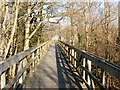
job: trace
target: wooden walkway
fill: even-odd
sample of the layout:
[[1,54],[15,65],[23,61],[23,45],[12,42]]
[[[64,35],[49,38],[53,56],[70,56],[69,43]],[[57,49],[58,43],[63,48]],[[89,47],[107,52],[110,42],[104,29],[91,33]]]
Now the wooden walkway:
[[69,64],[68,64],[63,56],[60,51],[58,45],[52,45],[51,47],[46,54],[42,59],[40,62],[40,64],[35,68],[34,72],[31,73],[27,79],[25,83],[25,88],[77,88],[82,89],[81,84],[80,86],[81,80],[78,75],[73,72],[69,66]]

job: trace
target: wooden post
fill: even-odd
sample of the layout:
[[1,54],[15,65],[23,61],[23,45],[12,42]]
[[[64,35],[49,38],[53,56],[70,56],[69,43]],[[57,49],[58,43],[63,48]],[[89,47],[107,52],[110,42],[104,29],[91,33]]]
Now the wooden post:
[[41,56],[40,55],[41,49],[39,47],[39,60],[38,64],[40,62]]
[[[74,57],[74,49],[72,49],[72,56]],[[72,63],[74,66],[74,59],[73,57],[72,59]]]
[[41,56],[43,56],[43,47],[41,45]]
[[[23,66],[22,67],[23,63],[22,61],[21,61],[18,67],[18,72],[17,73],[21,70]],[[22,75],[19,80],[19,84],[20,82],[22,85],[23,80]]]
[[74,52],[74,57],[76,60],[74,60],[74,65],[76,69],[76,66],[77,54],[76,53],[78,52]]
[[[22,62],[23,66],[22,64],[22,69],[26,66],[27,62],[27,56]],[[22,79],[25,80],[26,74],[27,73],[26,70],[23,74]]]
[[93,80],[91,80],[93,90],[95,90],[95,85]]
[[68,46],[66,46],[67,53],[66,51],[67,58],[68,56]]
[[71,62],[71,61],[72,49],[70,49],[70,64]]
[[12,78],[15,76],[16,64],[14,64],[12,68]]
[[69,64],[70,62],[70,48],[68,46],[68,52]]
[[[83,67],[85,67],[86,60],[87,59],[83,58]],[[85,70],[83,70],[83,78],[85,81]]]
[[[32,54],[32,60],[33,60],[35,56],[34,51]],[[35,65],[35,62],[33,62],[32,66],[34,69]]]
[[1,90],[6,84],[6,73],[5,71],[2,75],[1,73]]
[[[89,60],[87,60],[87,63],[89,72],[91,72],[91,61]],[[91,82],[90,77],[91,76],[87,75],[87,79],[88,85],[91,85]]]
[[105,87],[105,71],[103,70],[101,70],[101,79],[100,80],[103,86],[104,85]]
[[39,49],[37,49],[36,56],[37,54],[37,58],[36,63],[39,64]]

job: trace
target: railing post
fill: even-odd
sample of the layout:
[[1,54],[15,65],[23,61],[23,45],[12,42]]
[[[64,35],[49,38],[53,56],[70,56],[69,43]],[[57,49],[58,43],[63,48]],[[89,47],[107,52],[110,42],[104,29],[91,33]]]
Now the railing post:
[[[85,67],[86,60],[87,59],[83,58],[83,67]],[[85,81],[85,70],[83,70],[83,78]]]
[[[72,49],[72,56],[74,57],[74,49]],[[73,57],[72,59],[72,63],[74,66],[74,59]]]
[[66,54],[68,58],[68,46],[66,46],[66,51],[67,49]]
[[[27,58],[26,56],[22,63],[23,64],[22,67],[23,68],[26,66],[27,62]],[[22,78],[24,81],[27,73],[26,70],[23,74]]]
[[[87,63],[89,72],[91,72],[91,61],[89,60],[87,60]],[[91,85],[91,82],[90,77],[91,76],[87,75],[87,79],[88,85]]]
[[72,54],[72,49],[70,49],[70,64],[72,60],[71,56]]
[[15,76],[16,64],[14,64],[12,68],[12,78]]
[[36,56],[37,54],[37,58],[36,63],[39,64],[39,49],[37,49]]
[[2,75],[1,73],[1,90],[6,84],[6,73],[5,71]]
[[77,52],[74,51],[74,57],[76,60],[74,60],[74,65],[76,69],[76,63],[77,57]]
[[[34,51],[32,54],[32,61],[34,59],[35,55]],[[34,69],[35,65],[35,61],[34,60],[32,66]]]
[[68,52],[69,64],[70,62],[70,48],[68,46]]
[[[22,61],[19,63],[18,72],[22,69],[23,65],[23,62]],[[22,83],[23,81],[22,75],[19,80],[19,83]]]
[[39,55],[38,53],[39,57],[38,55],[39,59],[38,64],[39,64],[41,58],[40,54],[41,50],[39,47],[39,53],[38,51]]
[[43,46],[41,46],[41,56],[43,56]]
[[103,86],[104,85],[105,87],[105,71],[103,70],[101,70],[101,76],[100,80]]

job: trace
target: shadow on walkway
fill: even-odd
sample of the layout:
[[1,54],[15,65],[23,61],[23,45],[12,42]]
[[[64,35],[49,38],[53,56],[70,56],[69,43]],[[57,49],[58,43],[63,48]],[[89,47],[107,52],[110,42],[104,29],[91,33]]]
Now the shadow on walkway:
[[82,90],[82,88],[80,84],[82,82],[78,75],[74,72],[73,72],[68,63],[61,52],[59,47],[56,43],[55,47],[56,59],[57,66],[58,80],[59,89],[68,88],[73,88],[71,89],[75,88],[73,89],[78,88],[81,90]]

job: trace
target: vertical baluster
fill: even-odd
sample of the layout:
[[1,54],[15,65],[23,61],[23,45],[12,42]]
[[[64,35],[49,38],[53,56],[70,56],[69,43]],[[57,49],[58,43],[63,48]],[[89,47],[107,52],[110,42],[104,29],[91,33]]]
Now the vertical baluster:
[[15,75],[16,65],[15,63],[12,68],[13,68],[12,71],[12,79]]
[[[22,65],[23,63],[22,68],[22,69],[26,66],[27,62],[27,56],[23,61]],[[22,79],[25,80],[26,74],[26,70],[23,74]]]
[[6,84],[6,73],[5,71],[2,75],[1,73],[1,90]]
[[66,51],[67,49],[66,53],[67,58],[68,56],[68,46],[66,46]]
[[40,47],[40,56],[42,59],[42,47]]
[[91,80],[93,90],[95,90],[95,85],[93,80]]
[[[72,56],[74,57],[74,49],[72,49]],[[72,59],[72,63],[74,66],[74,59],[73,57]]]
[[41,54],[41,48],[39,48],[39,63],[41,58],[40,52]]
[[72,58],[71,57],[72,53],[72,49],[70,47],[70,64],[72,62]]
[[[35,55],[34,51],[32,54],[32,61],[34,59]],[[32,67],[34,68],[35,67],[35,63],[34,61],[32,65],[34,65]]]
[[43,56],[43,46],[41,46],[41,56]]
[[68,46],[68,52],[69,64],[70,62],[70,48]]
[[34,68],[37,64],[37,50],[35,50],[34,55],[34,56],[36,59],[34,61]]
[[[23,66],[23,62],[21,61],[19,64],[18,68],[18,72],[17,73],[21,70]],[[19,80],[19,83],[22,83],[23,82],[22,75]]]
[[105,71],[103,70],[101,70],[101,80],[100,78],[101,83],[105,86]]
[[[83,67],[85,67],[86,60],[87,59],[83,58]],[[83,78],[85,81],[85,70],[83,70]]]
[[39,49],[37,49],[36,56],[37,54],[37,58],[36,62],[38,65],[39,61]]
[[[91,61],[89,60],[87,60],[87,63],[89,72],[91,72]],[[87,75],[87,79],[88,85],[91,85],[91,82],[90,77],[91,76]]]
[[74,57],[76,60],[75,59],[74,64],[75,68],[76,68],[76,64],[77,56],[77,52],[74,52]]

